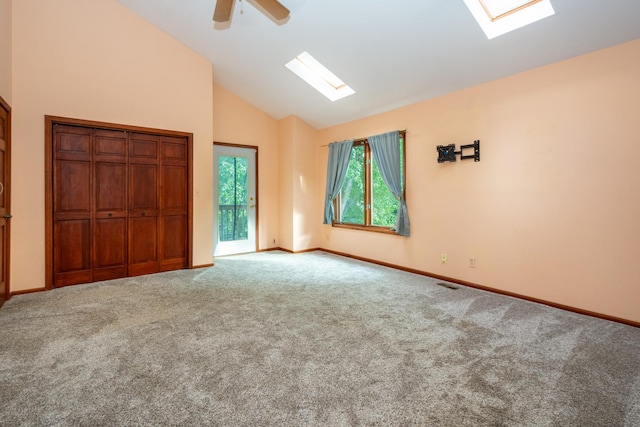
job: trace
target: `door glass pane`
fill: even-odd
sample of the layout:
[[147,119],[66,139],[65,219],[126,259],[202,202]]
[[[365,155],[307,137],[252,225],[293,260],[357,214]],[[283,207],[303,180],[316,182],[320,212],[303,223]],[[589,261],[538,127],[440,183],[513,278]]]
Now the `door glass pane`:
[[231,156],[220,156],[218,165],[219,177],[218,181],[219,207],[218,215],[219,241],[225,241],[246,240],[248,236],[247,211],[247,169],[248,163],[246,158]]

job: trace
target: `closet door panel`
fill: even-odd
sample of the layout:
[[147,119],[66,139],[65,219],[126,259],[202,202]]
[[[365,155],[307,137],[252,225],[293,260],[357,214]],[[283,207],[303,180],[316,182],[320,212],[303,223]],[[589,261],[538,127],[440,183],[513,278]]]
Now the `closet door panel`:
[[127,229],[126,218],[111,218],[107,219],[98,219],[95,221],[94,234],[95,247],[94,248],[94,281],[108,280],[127,276],[127,253],[126,249],[127,239]]
[[94,241],[93,254],[94,258],[94,281],[126,277],[127,271],[127,134],[119,131],[95,130],[93,155],[94,163],[94,197],[93,202],[95,210],[94,214],[95,218],[93,231]]
[[76,160],[59,160],[56,165],[55,177],[56,197],[54,201],[54,208],[57,215],[65,215],[74,214],[89,218],[91,212],[91,194],[90,190],[91,176],[91,164],[88,160],[84,161]]
[[56,125],[54,129],[54,155],[56,159],[78,160],[89,161],[91,152],[91,129],[69,126]]
[[162,170],[162,205],[161,207],[163,214],[168,212],[181,213],[186,213],[187,207],[187,172],[186,167],[179,166],[163,165]]
[[127,192],[126,183],[126,177],[127,169],[125,163],[116,163],[97,161],[95,164],[95,203],[96,213],[115,213],[126,214],[126,196]]
[[80,283],[92,282],[91,249],[91,227],[89,219],[73,219],[71,220],[60,220],[55,222],[54,229],[54,238],[56,242],[54,254],[54,272],[55,286],[62,286]]
[[162,160],[164,164],[169,164],[172,162],[176,162],[180,164],[187,162],[187,144],[185,138],[171,137],[162,137]]
[[126,161],[127,157],[127,133],[120,131],[96,130],[94,149],[94,156],[103,160],[111,160],[121,162]]
[[130,164],[130,181],[129,185],[130,193],[130,209],[132,212],[139,213],[143,211],[151,211],[156,212],[158,204],[157,198],[158,176],[158,169],[157,165],[149,164]]
[[161,271],[165,271],[186,268],[186,256],[187,250],[186,243],[186,221],[183,215],[170,216],[166,215],[161,218],[161,244],[160,267]]
[[154,273],[159,271],[158,256],[158,247],[157,230],[158,226],[156,217],[141,217],[129,218],[129,276],[135,276],[145,274]]
[[159,226],[159,188],[160,184],[159,167],[159,137],[154,135],[138,134],[130,134],[129,145],[129,238],[128,247],[129,251],[128,270],[130,276],[159,272],[158,244]]
[[54,243],[53,266],[53,286],[61,286],[92,281],[92,205],[91,188],[92,184],[91,161],[91,129],[59,125],[54,127],[53,154],[54,158],[53,169],[53,239]]
[[165,137],[161,138],[161,187],[160,208],[161,224],[160,241],[160,270],[171,270],[187,267],[187,242],[188,180],[187,155],[188,151],[186,138]]
[[148,160],[155,163],[158,157],[157,153],[158,147],[158,137],[152,135],[136,134],[132,134],[131,138],[130,153],[130,157],[138,161]]

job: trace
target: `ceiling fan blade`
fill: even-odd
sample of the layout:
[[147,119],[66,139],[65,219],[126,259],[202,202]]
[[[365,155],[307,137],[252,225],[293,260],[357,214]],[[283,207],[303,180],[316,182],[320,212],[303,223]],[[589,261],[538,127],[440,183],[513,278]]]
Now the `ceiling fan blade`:
[[215,8],[213,17],[213,21],[220,23],[228,22],[231,18],[231,13],[234,0],[217,0]]
[[253,0],[258,4],[268,13],[276,20],[282,20],[288,17],[291,12],[285,7],[277,0]]

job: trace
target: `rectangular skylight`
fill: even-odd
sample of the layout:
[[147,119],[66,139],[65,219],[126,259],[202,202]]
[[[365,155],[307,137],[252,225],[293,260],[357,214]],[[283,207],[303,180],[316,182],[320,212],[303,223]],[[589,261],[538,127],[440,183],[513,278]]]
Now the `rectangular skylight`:
[[466,5],[489,39],[493,38],[522,27],[554,14],[554,10],[549,0],[464,0]]
[[305,81],[332,101],[335,101],[355,93],[355,91],[347,85],[308,53],[303,52],[285,65],[287,67]]

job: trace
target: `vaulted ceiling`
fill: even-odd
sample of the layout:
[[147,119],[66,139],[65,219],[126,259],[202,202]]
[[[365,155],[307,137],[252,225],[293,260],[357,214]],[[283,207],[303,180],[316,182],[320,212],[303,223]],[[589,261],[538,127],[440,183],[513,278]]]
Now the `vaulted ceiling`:
[[[122,4],[211,61],[214,66],[214,82],[278,119],[294,114],[318,129],[364,117],[624,42],[640,38],[640,0],[552,0],[555,15],[510,33],[488,40],[462,0],[280,0],[292,12],[287,23],[278,26],[258,10],[250,0],[236,1],[230,27],[224,30],[216,29],[212,20],[215,0],[117,0]],[[332,102],[306,84],[283,65],[303,51],[307,51],[331,70],[356,91],[354,95]]]

